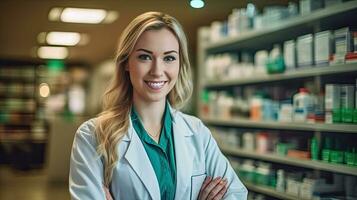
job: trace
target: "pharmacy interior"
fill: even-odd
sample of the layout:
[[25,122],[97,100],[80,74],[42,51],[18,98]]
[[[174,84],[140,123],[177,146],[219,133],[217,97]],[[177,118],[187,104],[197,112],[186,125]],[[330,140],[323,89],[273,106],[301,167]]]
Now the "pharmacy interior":
[[[186,30],[190,44],[195,91],[190,103],[184,110],[198,117],[208,126],[220,147],[249,191],[248,199],[357,199],[357,22],[357,0],[306,0],[261,2],[257,1],[223,1],[205,11],[214,2],[206,0],[202,7],[193,8],[192,1],[177,3],[176,7],[188,7],[188,18],[201,16],[200,21],[183,18],[184,9],[173,10],[163,2],[159,10],[169,13],[178,18]],[[108,15],[100,20],[101,24],[93,29],[93,22],[84,25],[77,22],[69,22],[62,31],[56,25],[60,24],[65,7],[48,5],[44,16],[50,25],[35,34],[36,49],[26,50],[30,56],[11,54],[9,45],[0,49],[0,171],[4,168],[19,171],[45,170],[48,180],[67,182],[69,156],[74,134],[80,123],[100,113],[100,98],[113,73],[116,39],[105,46],[105,38],[117,39],[124,26],[134,15],[128,18],[120,8],[120,15],[112,8],[119,7],[115,1],[107,1]],[[61,38],[72,38],[71,42],[62,44],[49,40],[59,33]],[[0,41],[6,45],[6,34],[0,34]],[[104,4],[90,2],[93,7],[102,8]],[[67,34],[74,28],[80,28],[81,32]],[[19,44],[12,44],[11,48],[21,50]],[[145,9],[155,10],[155,6],[144,5]],[[72,7],[82,7],[79,3]],[[135,10],[136,14],[141,14],[140,10]],[[23,8],[15,8],[25,12]]]

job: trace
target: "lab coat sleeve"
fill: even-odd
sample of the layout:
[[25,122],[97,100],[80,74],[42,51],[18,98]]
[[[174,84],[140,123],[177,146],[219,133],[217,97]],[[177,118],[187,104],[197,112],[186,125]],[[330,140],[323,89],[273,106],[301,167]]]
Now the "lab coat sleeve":
[[230,200],[242,200],[247,199],[248,192],[246,188],[239,179],[226,157],[222,153],[219,148],[216,142],[208,128],[201,122],[200,129],[205,136],[205,140],[206,146],[205,145],[206,168],[207,176],[210,176],[214,178],[219,176],[228,179],[228,189],[223,199]]
[[105,195],[102,183],[103,177],[103,165],[101,160],[96,151],[96,141],[94,135],[94,124],[88,121],[81,125],[77,131],[74,140],[72,148],[70,163],[69,186],[70,193],[71,199],[80,200],[98,200],[105,199]]

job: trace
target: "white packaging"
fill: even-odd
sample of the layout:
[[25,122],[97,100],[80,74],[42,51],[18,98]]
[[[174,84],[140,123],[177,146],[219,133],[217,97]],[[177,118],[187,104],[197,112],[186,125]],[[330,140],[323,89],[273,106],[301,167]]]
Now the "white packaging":
[[280,192],[285,192],[285,174],[284,170],[280,169],[278,170],[277,171],[277,179],[276,190]]
[[279,112],[279,118],[278,116],[279,121],[284,122],[292,122],[293,108],[294,107],[290,104],[282,104]]
[[213,42],[219,41],[221,38],[221,30],[223,26],[223,23],[219,21],[215,21],[211,23],[210,36],[210,41]]
[[341,100],[340,102],[341,96],[340,97],[341,92],[341,88],[340,85],[336,84],[326,84],[325,87],[325,110],[328,111],[332,111],[333,109],[337,109],[341,108]]
[[255,136],[254,134],[250,132],[247,132],[243,134],[243,142],[242,146],[244,150],[249,151],[254,151],[255,149]]
[[254,26],[255,31],[256,30],[260,29],[264,27],[263,21],[263,17],[262,15],[258,15],[254,17],[254,24],[253,22]]
[[348,52],[352,52],[353,50],[352,32],[351,32],[350,28],[346,27],[334,31],[335,49],[335,56],[333,62],[334,63],[344,63],[345,61],[345,57]]
[[325,111],[325,123],[330,124],[334,123],[333,122],[333,115],[332,111]]
[[286,193],[291,195],[296,196],[297,196],[298,198],[299,194],[301,183],[297,181],[291,179],[287,179],[286,192]]
[[313,11],[323,7],[323,0],[300,0],[300,11],[301,15],[305,15],[311,13]]
[[286,68],[286,70],[295,69],[296,67],[296,44],[294,40],[290,40],[285,42],[284,43],[284,60]]
[[349,85],[345,84],[347,85],[341,85],[341,108],[342,108],[354,109],[355,99],[354,100],[355,93],[354,95],[355,91],[354,85]]
[[238,9],[233,9],[232,13],[228,16],[228,36],[233,37],[238,35]]
[[303,182],[300,187],[299,196],[300,197],[303,199],[312,199],[313,195],[314,184],[315,184],[313,180],[307,181],[306,177]]
[[314,100],[313,96],[308,93],[308,91],[304,88],[300,88],[300,89],[299,93],[295,94],[293,98],[293,108],[294,106],[293,116],[294,122],[306,122],[309,114],[314,112]]
[[254,57],[254,63],[256,71],[256,72],[261,73],[266,73],[266,63],[268,59],[268,55],[269,55],[268,51],[264,50],[259,50],[261,51],[257,51]]
[[297,42],[297,62],[299,67],[312,66],[313,64],[314,59],[313,52],[313,36],[312,34],[308,34],[303,36],[298,37]]
[[332,48],[333,36],[331,31],[324,31],[315,34],[315,42],[314,46],[315,64],[318,65],[328,65],[330,57],[332,54],[333,53]]

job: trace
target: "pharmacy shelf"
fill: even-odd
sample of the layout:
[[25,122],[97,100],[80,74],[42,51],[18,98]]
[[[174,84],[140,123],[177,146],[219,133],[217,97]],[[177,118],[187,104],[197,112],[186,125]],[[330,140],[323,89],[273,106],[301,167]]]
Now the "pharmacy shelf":
[[357,0],[346,2],[332,6],[314,11],[310,14],[302,15],[304,16],[299,15],[285,20],[280,21],[277,25],[273,25],[263,29],[257,30],[253,30],[241,33],[239,36],[234,37],[224,38],[216,42],[208,43],[202,47],[207,50],[207,51],[213,53],[230,51],[239,48],[249,48],[256,47],[256,49],[279,42],[290,39],[297,36],[312,32],[314,23],[321,24],[335,24],[338,22],[344,22],[345,19],[350,19],[350,17],[356,16],[357,4]]
[[357,125],[353,124],[336,124],[314,123],[293,123],[273,121],[254,121],[247,119],[240,118],[228,119],[229,120],[223,119],[214,119],[206,118],[201,116],[203,120],[203,122],[210,125],[238,127],[257,128],[272,129],[277,130],[275,129],[282,130],[295,130],[306,131],[323,132],[356,133],[357,133]]
[[269,153],[271,154],[263,154],[255,152],[243,150],[238,148],[233,149],[228,147],[220,146],[221,150],[225,153],[230,155],[246,157],[254,159],[257,159],[267,161],[289,165],[296,166],[313,169],[326,171],[339,173],[357,176],[357,167],[344,165],[340,164],[335,164],[312,160],[306,160],[300,159],[281,156],[275,154]]
[[246,77],[238,78],[235,80],[218,81],[214,81],[208,82],[205,86],[209,88],[216,87],[238,86],[240,85],[253,84],[270,82],[277,81],[295,79],[319,76],[337,74],[356,72],[357,74],[357,63],[350,63],[348,64],[343,64],[327,66],[313,66],[289,71],[279,74],[258,74],[253,77]]
[[246,186],[249,191],[251,191],[263,194],[280,199],[287,200],[302,200],[304,199],[291,195],[290,195],[286,193],[276,191],[275,189],[271,187],[261,186],[254,184],[249,182],[243,181],[244,185]]

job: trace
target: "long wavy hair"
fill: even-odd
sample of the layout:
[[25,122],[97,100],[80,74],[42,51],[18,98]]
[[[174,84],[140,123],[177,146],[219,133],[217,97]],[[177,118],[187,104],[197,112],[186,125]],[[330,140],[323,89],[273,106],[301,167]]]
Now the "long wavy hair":
[[108,187],[111,182],[114,168],[118,160],[118,144],[127,132],[129,127],[130,113],[131,107],[133,103],[133,88],[129,76],[129,72],[124,69],[128,64],[128,58],[133,51],[135,45],[142,34],[148,30],[158,30],[166,28],[172,32],[177,38],[179,45],[179,58],[180,66],[178,78],[173,88],[169,93],[167,98],[171,106],[177,109],[181,109],[189,99],[192,93],[192,85],[191,72],[187,46],[187,40],[182,27],[176,19],[169,15],[158,12],[147,12],[137,17],[125,28],[120,37],[116,60],[116,66],[115,73],[110,83],[103,96],[103,110],[96,119],[96,126],[97,152],[103,159],[104,163],[104,185]]

